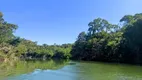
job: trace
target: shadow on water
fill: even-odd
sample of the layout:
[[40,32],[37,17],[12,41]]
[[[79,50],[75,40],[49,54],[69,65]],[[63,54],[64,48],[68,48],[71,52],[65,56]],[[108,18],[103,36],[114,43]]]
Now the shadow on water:
[[77,68],[77,70],[82,71],[79,75],[79,76],[83,76],[83,80],[89,79],[90,80],[142,80],[142,66],[132,65],[128,64],[112,63],[97,62],[87,61],[78,61],[79,65],[75,68]]
[[24,60],[22,61],[17,61],[3,62],[0,63],[0,80],[1,80],[8,77],[13,76],[17,76],[23,74],[27,74],[39,69],[42,70],[55,70],[59,69],[63,67],[67,64],[68,60],[43,60],[45,61],[41,60],[36,61],[38,60],[28,60],[24,61]]

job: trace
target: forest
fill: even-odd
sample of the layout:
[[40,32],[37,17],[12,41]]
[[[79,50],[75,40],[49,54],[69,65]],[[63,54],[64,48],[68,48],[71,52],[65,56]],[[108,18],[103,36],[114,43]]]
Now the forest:
[[8,23],[3,17],[3,15],[1,11],[0,13],[0,60],[2,61],[6,61],[22,59],[52,59],[50,58],[63,59],[82,60],[89,61],[93,61],[114,62],[131,63],[138,64],[142,64],[142,30],[142,13],[137,14],[133,15],[126,15],[119,20],[121,21],[117,23],[119,24],[112,24],[110,23],[106,20],[101,18],[97,18],[90,22],[89,22],[88,26],[88,30],[84,31],[80,33],[79,34],[75,42],[71,44],[67,44],[57,45],[59,44],[47,45],[49,44],[38,45],[37,42],[33,42],[33,41],[18,37],[13,34],[19,26],[16,25],[12,23]]

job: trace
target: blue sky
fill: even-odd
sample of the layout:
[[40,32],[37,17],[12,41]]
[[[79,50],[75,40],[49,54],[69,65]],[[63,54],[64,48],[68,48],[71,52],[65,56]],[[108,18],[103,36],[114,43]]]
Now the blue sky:
[[88,27],[88,23],[94,19],[100,17],[105,19],[112,23],[118,23],[121,17],[122,17],[127,14],[131,14],[140,13],[142,12],[142,0],[1,0],[0,9],[1,12],[3,12],[5,20],[9,22],[17,24],[19,27],[17,31],[16,30],[15,35],[24,38],[34,41],[37,41],[39,45],[40,44],[46,43],[47,44],[52,44],[56,43],[58,44],[69,43],[73,43],[76,39],[78,35],[81,31],[87,31]]

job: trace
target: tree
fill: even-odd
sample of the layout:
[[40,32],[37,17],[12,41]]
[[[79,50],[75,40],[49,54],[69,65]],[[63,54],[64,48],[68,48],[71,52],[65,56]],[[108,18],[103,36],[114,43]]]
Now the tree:
[[0,11],[0,43],[9,41],[10,40],[14,37],[13,33],[17,28],[18,26],[17,25],[6,22],[3,18],[3,15]]

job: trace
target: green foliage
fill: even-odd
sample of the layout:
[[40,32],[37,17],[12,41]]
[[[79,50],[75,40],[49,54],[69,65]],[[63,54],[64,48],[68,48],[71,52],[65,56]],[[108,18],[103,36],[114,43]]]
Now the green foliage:
[[0,60],[7,61],[7,60],[20,58],[25,59],[46,59],[53,58],[64,59],[68,59],[73,58],[71,59],[88,60],[108,61],[115,62],[121,62],[134,63],[138,63],[142,64],[142,36],[141,38],[142,32],[142,13],[140,14],[130,15],[126,15],[120,20],[121,26],[114,24],[109,23],[107,20],[99,18],[95,19],[87,25],[89,26],[87,33],[86,32],[82,32],[79,34],[77,39],[74,44],[66,44],[58,45],[56,44],[52,45],[42,44],[44,45],[39,45],[35,42],[18,37],[14,36],[13,33],[18,27],[17,25],[6,22],[3,18],[3,14],[1,12],[0,14]]
[[73,59],[90,60],[108,61],[133,63],[142,63],[142,37],[141,39],[142,31],[141,33],[142,27],[142,14],[137,14],[133,15],[126,15],[119,21],[124,25],[120,27],[120,26],[114,24],[110,24],[107,20],[99,18],[96,19],[89,23],[88,27],[89,25],[88,33],[80,33],[77,40],[73,46],[71,53]]
[[0,11],[0,43],[6,42],[13,38],[14,34],[13,36],[13,32],[17,29],[17,25],[6,22],[3,18],[3,15]]
[[11,59],[15,58],[30,59],[40,59],[57,58],[62,58],[69,59],[71,56],[70,52],[72,47],[72,45],[71,44],[55,45],[49,45],[45,44],[41,45],[37,45],[37,42],[35,42],[28,40],[18,37],[14,36],[13,33],[18,27],[17,25],[6,22],[3,18],[3,15],[0,11],[0,54],[1,60],[7,60],[7,58],[11,58]]

